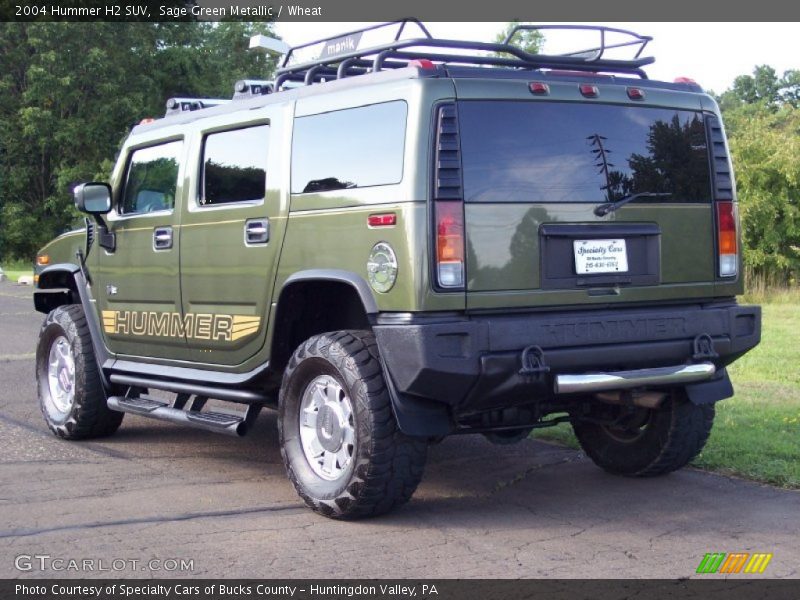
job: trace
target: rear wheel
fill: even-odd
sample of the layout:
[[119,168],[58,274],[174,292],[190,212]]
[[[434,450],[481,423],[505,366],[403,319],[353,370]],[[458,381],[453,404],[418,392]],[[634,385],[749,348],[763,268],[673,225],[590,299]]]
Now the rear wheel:
[[376,342],[371,333],[363,331],[344,331],[314,336],[300,346],[293,355],[284,375],[280,396],[278,423],[282,455],[288,476],[299,494],[310,508],[326,516],[341,519],[353,519],[385,513],[409,500],[421,479],[427,452],[427,442],[403,435],[397,427],[378,357]]
[[36,370],[39,404],[47,425],[54,434],[65,439],[80,439],[106,436],[114,433],[122,422],[123,413],[112,411],[107,407],[106,396],[99,373],[83,308],[79,305],[65,305],[55,309],[47,315],[41,329],[36,354]]
[[632,410],[622,406],[607,407],[614,419],[610,422],[606,413],[604,424],[583,419],[573,419],[573,428],[580,445],[589,457],[599,466],[609,472],[629,476],[643,477],[662,475],[684,467],[703,449],[712,428],[715,412],[714,405],[696,405],[690,402],[683,388],[671,391],[658,409],[636,408]]

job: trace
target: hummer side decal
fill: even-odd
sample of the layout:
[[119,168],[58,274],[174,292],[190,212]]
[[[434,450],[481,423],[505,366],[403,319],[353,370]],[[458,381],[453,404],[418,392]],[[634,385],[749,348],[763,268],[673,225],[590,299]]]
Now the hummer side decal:
[[256,333],[259,329],[261,318],[257,316],[198,313],[183,314],[175,312],[129,311],[103,310],[102,314],[104,331],[109,334],[161,337],[184,337],[205,340],[235,341]]

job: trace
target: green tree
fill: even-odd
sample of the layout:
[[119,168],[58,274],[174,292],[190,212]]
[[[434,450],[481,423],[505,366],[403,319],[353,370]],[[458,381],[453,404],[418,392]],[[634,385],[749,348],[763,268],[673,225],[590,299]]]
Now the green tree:
[[741,75],[736,78],[731,88],[720,96],[719,101],[724,111],[748,104],[762,104],[776,110],[781,104],[789,104],[797,108],[800,97],[800,70],[786,70],[782,77],[778,77],[775,69],[767,65],[761,65],[755,67],[752,75]]
[[[539,54],[544,44],[545,38],[541,31],[535,30],[519,30],[513,37],[510,43],[531,54]],[[516,26],[524,24],[516,20],[508,23],[504,29],[495,36],[495,43],[503,43]],[[494,53],[499,56],[508,56],[503,53]]]
[[145,117],[161,116],[166,98],[173,96],[231,97],[235,79],[247,77],[268,78],[274,68],[274,59],[246,50],[249,36],[254,33],[273,35],[270,24],[177,22],[171,23],[38,23],[0,23],[0,257],[30,258],[43,243],[65,229],[77,218],[69,192],[74,182],[108,178],[119,145],[131,127]]
[[750,273],[772,284],[795,284],[800,274],[800,110],[788,104],[774,110],[760,103],[729,110],[724,114],[736,175],[742,228],[744,259]]

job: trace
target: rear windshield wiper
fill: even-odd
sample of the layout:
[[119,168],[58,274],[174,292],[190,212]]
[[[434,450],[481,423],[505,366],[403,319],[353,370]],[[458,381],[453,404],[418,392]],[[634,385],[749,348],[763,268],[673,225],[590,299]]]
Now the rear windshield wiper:
[[594,214],[601,217],[615,211],[629,202],[642,198],[665,197],[671,196],[672,194],[668,192],[663,193],[645,192],[631,194],[613,202],[608,202],[598,205],[594,210]]

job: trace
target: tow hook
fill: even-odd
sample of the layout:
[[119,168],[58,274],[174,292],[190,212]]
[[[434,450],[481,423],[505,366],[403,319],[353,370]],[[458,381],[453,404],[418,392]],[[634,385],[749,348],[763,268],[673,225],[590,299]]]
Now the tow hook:
[[719,358],[719,357],[714,348],[713,340],[709,334],[704,333],[696,336],[693,341],[693,352],[692,359],[699,362],[705,360]]
[[534,345],[526,347],[522,352],[521,357],[522,368],[518,371],[519,375],[528,380],[535,382],[540,382],[544,379],[544,375],[550,372],[550,367],[546,365],[543,351],[539,346]]

